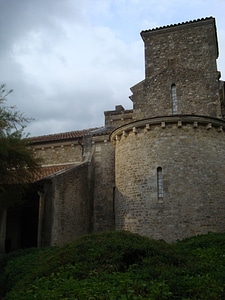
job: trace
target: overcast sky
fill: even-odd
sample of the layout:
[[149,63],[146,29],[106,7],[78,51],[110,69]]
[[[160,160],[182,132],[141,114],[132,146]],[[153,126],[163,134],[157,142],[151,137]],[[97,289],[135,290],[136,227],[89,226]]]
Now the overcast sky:
[[32,136],[77,130],[104,126],[104,111],[113,110],[115,106],[121,104],[126,109],[132,108],[130,87],[144,79],[144,46],[140,35],[141,31],[161,26],[213,16],[216,20],[220,55],[218,62],[218,69],[222,74],[222,79],[225,80],[225,0],[0,0],[0,83],[6,83],[7,87],[14,90],[13,94],[8,98],[8,104],[17,106],[26,116],[34,118],[27,128]]

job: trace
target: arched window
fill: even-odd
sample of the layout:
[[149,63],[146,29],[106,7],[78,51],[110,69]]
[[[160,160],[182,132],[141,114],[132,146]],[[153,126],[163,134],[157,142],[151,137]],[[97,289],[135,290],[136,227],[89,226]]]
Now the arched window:
[[159,167],[157,169],[157,189],[158,197],[158,201],[161,202],[163,201],[163,182],[162,169],[163,168]]
[[177,114],[177,95],[176,86],[177,85],[173,84],[171,86],[171,90],[172,106],[172,112],[173,114]]

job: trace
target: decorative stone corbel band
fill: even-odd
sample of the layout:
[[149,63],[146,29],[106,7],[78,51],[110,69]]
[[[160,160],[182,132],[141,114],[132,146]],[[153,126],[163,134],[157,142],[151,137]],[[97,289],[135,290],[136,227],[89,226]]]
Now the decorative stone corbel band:
[[110,134],[110,138],[111,142],[120,141],[120,136],[127,136],[131,132],[138,134],[139,130],[143,129],[148,131],[153,126],[159,126],[164,129],[167,124],[176,124],[179,129],[187,124],[191,124],[191,126],[195,129],[202,125],[208,130],[212,129],[213,127],[217,129],[217,132],[223,132],[225,129],[225,122],[221,119],[204,116],[192,115],[175,115],[177,116],[171,115],[173,116],[163,116],[152,118],[145,119],[129,123],[116,129]]

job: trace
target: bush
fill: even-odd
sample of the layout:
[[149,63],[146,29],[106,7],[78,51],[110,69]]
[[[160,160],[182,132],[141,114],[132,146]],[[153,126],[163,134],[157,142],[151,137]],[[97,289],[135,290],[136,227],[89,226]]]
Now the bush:
[[48,253],[52,253],[56,250],[53,247],[49,248],[37,249],[38,248],[23,249],[19,250],[6,255],[0,261],[0,296],[4,295],[7,292],[15,286],[15,285],[26,277],[31,279],[34,271],[39,268],[43,261],[43,258],[46,258]]
[[118,231],[88,235],[63,247],[40,249],[32,249],[7,255],[0,263],[2,274],[0,278],[0,287],[5,300],[54,299],[131,299],[150,299],[154,300],[169,299],[195,300],[200,299],[217,300],[225,298],[225,256],[224,249],[225,234],[211,234],[183,240],[170,245],[162,241],[155,241],[129,232]]

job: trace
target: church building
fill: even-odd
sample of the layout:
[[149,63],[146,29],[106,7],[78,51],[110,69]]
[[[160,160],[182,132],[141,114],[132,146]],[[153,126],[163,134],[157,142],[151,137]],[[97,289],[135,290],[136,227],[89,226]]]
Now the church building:
[[162,239],[169,242],[200,234],[225,231],[225,85],[217,68],[218,46],[215,19],[210,17],[147,30],[141,32],[145,51],[145,79],[131,88],[133,109],[127,110],[120,105],[115,106],[114,110],[104,112],[106,122],[102,127],[36,137],[31,138],[31,146],[36,155],[42,159],[42,169],[39,177],[30,187],[26,203],[19,208],[11,208],[0,217],[0,243],[6,252],[21,248],[35,246],[39,247],[65,244],[88,233],[112,230],[126,230],[155,239]]

